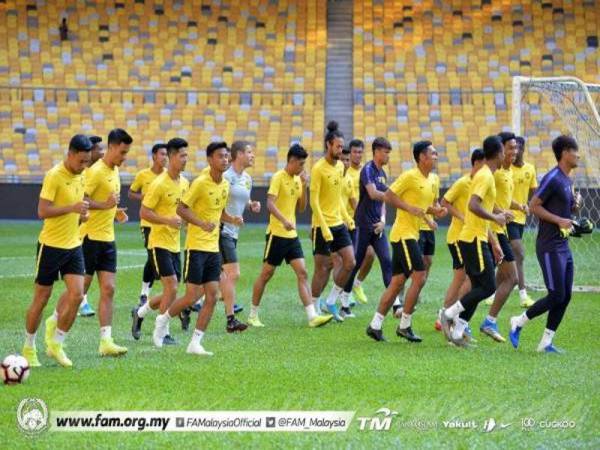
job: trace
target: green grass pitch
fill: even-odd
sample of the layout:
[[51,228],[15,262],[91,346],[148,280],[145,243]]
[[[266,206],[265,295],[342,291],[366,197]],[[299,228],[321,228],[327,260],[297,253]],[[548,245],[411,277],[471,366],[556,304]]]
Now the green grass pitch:
[[[216,355],[211,358],[193,357],[184,353],[190,335],[181,331],[178,320],[172,320],[171,330],[180,345],[156,350],[150,343],[154,314],[145,321],[143,338],[136,343],[130,335],[130,309],[138,300],[144,254],[136,223],[116,227],[120,269],[117,279],[113,332],[117,342],[129,347],[127,356],[117,359],[98,357],[98,318],[78,318],[67,339],[67,352],[76,366],[71,370],[60,368],[44,354],[43,325],[37,339],[42,368],[33,370],[26,385],[0,387],[0,442],[3,448],[198,448],[249,447],[272,448],[600,448],[599,337],[595,323],[599,311],[598,294],[575,294],[555,341],[569,353],[561,356],[539,355],[535,350],[546,320],[535,320],[524,329],[520,351],[481,336],[477,330],[487,308],[481,305],[472,323],[479,347],[467,351],[449,347],[433,328],[434,317],[450,279],[450,258],[444,243],[444,229],[437,233],[438,246],[433,268],[414,319],[414,328],[425,339],[421,345],[412,345],[395,337],[396,320],[388,316],[384,325],[388,343],[375,343],[364,335],[383,287],[377,263],[364,286],[370,303],[355,307],[356,318],[315,330],[307,328],[305,314],[297,296],[294,275],[289,267],[281,267],[268,287],[260,310],[265,329],[251,329],[240,335],[227,335],[222,303],[218,307],[203,344]],[[347,433],[67,433],[47,432],[36,438],[25,437],[16,426],[17,403],[28,397],[42,398],[51,410],[351,410],[357,413]],[[3,356],[21,349],[24,335],[24,315],[32,294],[35,243],[40,224],[31,222],[0,222],[0,352]],[[253,281],[260,269],[264,240],[264,226],[246,226],[239,242],[242,274],[238,289],[238,302],[247,307],[240,317],[246,319]],[[399,412],[389,431],[361,431],[356,417],[371,416],[383,406]],[[528,416],[540,420],[573,420],[577,426],[570,430],[538,429],[523,431],[520,421]],[[520,311],[517,295],[513,293],[499,319],[501,333],[507,334],[508,318]],[[400,423],[416,418],[439,423],[437,428],[422,431],[400,427]],[[442,420],[474,420],[480,424],[477,430],[445,429]],[[489,417],[511,426],[484,434],[481,424]],[[312,274],[308,229],[300,230],[309,270]],[[58,283],[45,315],[49,315],[63,287]],[[96,309],[97,287],[90,294],[91,303]],[[528,266],[538,264],[530,252]]]

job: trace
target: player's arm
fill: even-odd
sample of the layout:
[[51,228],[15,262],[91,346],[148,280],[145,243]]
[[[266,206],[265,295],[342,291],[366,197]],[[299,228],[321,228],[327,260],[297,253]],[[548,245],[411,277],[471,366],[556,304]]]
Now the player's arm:
[[128,198],[135,201],[142,201],[143,199],[143,195],[140,190],[140,192],[135,192],[130,186],[130,189],[128,191]]
[[37,212],[40,219],[46,219],[60,216],[71,213],[75,213],[80,214],[83,218],[87,213],[89,204],[86,200],[69,205],[63,206],[55,206],[53,202],[44,198],[40,198],[38,204]]
[[442,206],[447,209],[448,213],[452,216],[462,221],[464,221],[464,214],[450,202],[449,202],[445,197],[441,199],[441,206]]
[[356,210],[358,205],[358,202],[356,198],[355,197],[351,197],[350,196],[349,201],[351,205],[353,210]]
[[369,198],[375,201],[384,201],[384,198],[385,192],[384,192],[377,190],[376,185],[373,183],[369,183],[364,186],[369,196]]
[[543,205],[543,201],[536,193],[531,200],[529,206],[531,212],[539,219],[556,225],[560,228],[565,229],[570,229],[572,225],[572,220],[568,218],[564,218],[554,214],[547,210]]
[[504,255],[501,247],[498,241],[496,234],[489,228],[487,233],[488,239],[489,244],[490,244],[495,261],[498,265],[504,258]]
[[234,216],[227,213],[225,209],[223,209],[220,220],[221,222],[226,223],[232,224],[237,226],[241,226],[245,223],[242,216]]
[[142,219],[154,224],[166,225],[172,228],[179,229],[182,223],[182,219],[178,216],[168,217],[162,216],[158,214],[152,209],[142,204],[140,211],[140,216]]
[[353,229],[355,228],[354,220],[350,215],[348,212],[347,206],[346,205],[342,205],[341,209],[342,219],[345,224],[347,224],[348,228],[352,230]]
[[405,211],[412,215],[423,218],[426,212],[421,208],[416,207],[406,202],[399,197],[392,189],[388,189],[384,194],[383,202],[397,209],[400,209]]
[[472,194],[469,202],[468,207],[470,211],[479,217],[484,219],[490,221],[494,222],[503,227],[506,223],[506,218],[503,213],[489,212],[484,209],[482,205],[482,198],[476,194]]
[[271,194],[267,194],[267,208],[270,214],[272,214],[276,219],[280,221],[286,230],[290,231],[295,229],[295,225],[285,218],[285,217],[277,207],[276,204],[277,197]]
[[296,208],[296,212],[304,212],[308,203],[307,194],[307,175],[305,171],[302,171],[300,175],[301,185],[301,195],[297,203]]
[[333,236],[325,220],[320,204],[319,198],[319,194],[321,186],[321,176],[317,173],[313,173],[311,177],[310,186],[310,205],[313,212],[316,218],[316,226],[320,227],[324,238],[327,242],[333,240]]
[[199,219],[194,213],[188,205],[183,202],[180,202],[177,207],[176,214],[180,217],[186,222],[194,225],[199,227],[205,231],[211,232],[216,228],[217,224]]

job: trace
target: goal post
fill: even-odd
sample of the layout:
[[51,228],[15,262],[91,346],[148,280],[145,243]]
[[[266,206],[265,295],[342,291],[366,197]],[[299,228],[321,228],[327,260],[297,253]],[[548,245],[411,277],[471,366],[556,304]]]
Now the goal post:
[[[586,83],[575,77],[527,77],[517,76],[513,78],[512,95],[512,128],[515,133],[524,137],[526,141],[526,160],[535,164],[539,180],[554,164],[551,143],[554,138],[561,134],[572,135],[579,144],[580,165],[573,173],[575,189],[582,194],[583,204],[579,216],[588,217],[597,225],[593,234],[570,239],[570,246],[573,252],[576,266],[575,273],[574,290],[600,292],[600,261],[600,169],[600,84]],[[530,250],[525,270],[527,284],[533,288],[545,288],[538,265],[534,263],[535,257]],[[537,223],[534,217],[530,215],[524,240],[527,247],[533,250]]]

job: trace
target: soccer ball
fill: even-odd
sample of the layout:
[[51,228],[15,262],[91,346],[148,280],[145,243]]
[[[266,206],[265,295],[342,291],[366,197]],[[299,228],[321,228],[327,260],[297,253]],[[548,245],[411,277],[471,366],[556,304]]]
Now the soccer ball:
[[29,376],[30,372],[29,362],[23,356],[14,354],[12,355],[8,355],[3,361],[0,367],[1,369],[1,374],[4,384],[19,384],[25,382]]

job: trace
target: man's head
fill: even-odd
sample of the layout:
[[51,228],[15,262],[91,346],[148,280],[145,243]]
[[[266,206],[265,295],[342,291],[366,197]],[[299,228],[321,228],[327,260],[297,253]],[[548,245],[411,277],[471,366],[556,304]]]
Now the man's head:
[[133,141],[132,137],[124,130],[119,128],[111,130],[108,136],[108,148],[105,156],[113,165],[120,166],[126,159],[127,154]]
[[496,167],[499,167],[502,162],[504,158],[504,148],[501,139],[497,136],[493,135],[485,138],[483,142],[483,149],[484,155],[486,162],[496,164]]
[[424,140],[418,142],[413,145],[413,156],[418,165],[424,170],[428,172],[434,169],[438,157],[437,150],[433,146],[431,141]]
[[235,141],[232,145],[230,151],[231,157],[231,161],[241,161],[243,169],[254,166],[255,158],[253,146],[249,142],[245,141]]
[[188,157],[188,150],[187,152],[188,145],[187,141],[181,138],[177,137],[168,141],[165,147],[166,152],[168,157],[168,161],[169,167],[176,171],[181,172],[185,169]]
[[162,143],[158,143],[153,146],[151,151],[152,153],[152,162],[162,168],[166,167],[168,160],[167,144]]
[[343,148],[342,153],[340,156],[340,159],[344,165],[344,169],[346,170],[349,168],[351,164],[350,159],[350,149],[346,148]]
[[473,170],[473,174],[475,172],[481,168],[485,162],[485,157],[483,149],[479,148],[477,148],[472,151],[471,156],[471,165]]
[[344,139],[343,135],[339,129],[339,124],[335,121],[330,121],[327,126],[327,132],[325,138],[326,153],[334,160],[338,160],[341,156],[344,145]]
[[512,164],[515,160],[518,148],[518,145],[515,134],[511,132],[502,132],[498,134],[498,135],[504,148],[504,164]]
[[211,142],[207,147],[206,151],[207,159],[209,165],[212,169],[222,173],[226,171],[229,167],[229,163],[230,153],[228,148],[226,142]]
[[373,160],[380,165],[386,165],[389,161],[389,157],[391,150],[391,145],[388,140],[382,137],[377,137],[372,144]]
[[89,138],[86,135],[78,134],[71,138],[69,145],[69,149],[67,153],[66,165],[71,172],[75,174],[79,174],[83,172],[84,169],[90,165],[91,161],[91,153],[93,145]]
[[91,164],[95,163],[97,160],[101,159],[104,155],[105,151],[101,144],[102,140],[101,136],[92,135],[88,137],[93,146],[91,152]]
[[358,139],[352,139],[348,145],[350,152],[350,161],[353,166],[358,166],[362,163],[362,159],[364,151],[364,144],[362,140]]
[[568,168],[572,169],[577,167],[579,158],[578,149],[578,145],[576,141],[572,136],[562,135],[554,139],[552,146],[553,151],[558,163],[565,162]]
[[288,151],[287,157],[287,161],[288,171],[293,175],[299,175],[304,169],[305,164],[308,154],[304,148],[298,143],[292,145]]
[[525,149],[525,140],[524,138],[520,136],[516,136],[515,141],[516,139],[517,145],[517,150],[514,163],[521,164],[523,161],[523,157]]

